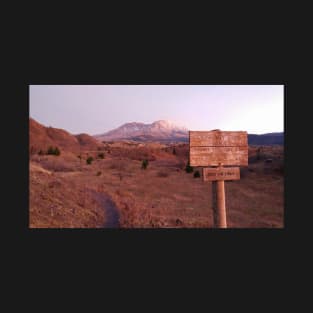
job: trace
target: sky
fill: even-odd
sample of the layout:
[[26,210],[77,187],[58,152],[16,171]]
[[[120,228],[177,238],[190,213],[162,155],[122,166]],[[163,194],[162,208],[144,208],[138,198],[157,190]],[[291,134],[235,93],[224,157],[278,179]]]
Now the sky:
[[73,134],[86,133],[92,135],[101,134],[129,122],[140,122],[148,124],[158,120],[168,120],[184,126],[191,130],[208,130],[219,129],[225,131],[246,131],[251,134],[259,134],[284,131],[284,85],[279,85],[29,85],[29,115],[42,125],[62,128]]

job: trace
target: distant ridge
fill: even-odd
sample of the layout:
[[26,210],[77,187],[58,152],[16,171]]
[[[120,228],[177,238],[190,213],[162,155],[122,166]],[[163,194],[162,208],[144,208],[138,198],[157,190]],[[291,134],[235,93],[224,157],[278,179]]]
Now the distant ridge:
[[29,145],[31,153],[36,153],[41,150],[46,151],[50,146],[57,147],[61,149],[61,151],[78,152],[81,150],[96,150],[99,145],[99,143],[96,139],[91,136],[87,134],[83,134],[73,135],[65,130],[51,127],[47,127],[39,123],[35,120],[33,118],[29,118]]
[[282,132],[278,132],[276,133],[268,133],[259,135],[255,134],[248,134],[248,144],[251,145],[283,145],[284,143],[284,133]]
[[[188,143],[189,139],[188,128],[176,125],[175,123],[169,121],[161,120],[148,124],[134,122],[124,124],[117,128],[103,134],[93,136],[86,134],[79,134],[75,135],[71,134],[65,130],[51,127],[47,127],[39,123],[32,118],[29,118],[29,146],[34,151],[45,150],[50,146],[57,146],[65,151],[69,151],[90,150],[96,149],[101,145],[99,141],[121,141],[154,142],[161,142],[165,143],[174,142],[183,142]],[[248,134],[248,145],[284,145],[284,132],[274,132],[259,135],[255,134]]]

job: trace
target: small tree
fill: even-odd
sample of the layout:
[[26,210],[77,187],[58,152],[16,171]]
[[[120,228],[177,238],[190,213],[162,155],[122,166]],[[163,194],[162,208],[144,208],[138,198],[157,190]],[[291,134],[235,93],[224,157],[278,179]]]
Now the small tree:
[[193,171],[193,167],[191,166],[190,165],[189,159],[188,162],[186,166],[185,171],[188,173],[192,173]]
[[86,159],[86,163],[89,165],[92,163],[93,159],[94,158],[90,156],[91,157],[89,157]]
[[53,155],[54,153],[54,148],[51,146],[50,146],[47,151],[48,156],[49,155]]
[[51,145],[47,151],[47,154],[50,155],[54,155],[59,156],[60,154],[60,149],[59,151],[58,147],[53,148]]
[[195,178],[199,178],[200,177],[200,173],[197,169],[197,171],[195,171],[193,177]]
[[146,159],[142,161],[142,166],[141,167],[142,169],[146,169],[148,165],[148,163],[149,163],[147,159]]

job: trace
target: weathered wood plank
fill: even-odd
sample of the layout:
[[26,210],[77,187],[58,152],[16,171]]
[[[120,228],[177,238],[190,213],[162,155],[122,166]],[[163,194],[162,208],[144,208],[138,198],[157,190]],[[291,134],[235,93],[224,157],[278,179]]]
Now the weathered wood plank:
[[231,165],[248,166],[248,137],[246,131],[225,131],[216,130],[212,131],[189,131],[189,141],[190,145],[189,148],[190,166],[218,166],[220,163],[224,165]]
[[217,146],[248,146],[247,131],[222,131],[216,130],[218,131],[189,131],[190,147]]
[[247,147],[191,147],[190,150],[190,166],[218,166],[220,163],[224,165],[229,165],[248,166],[248,151]]
[[209,181],[228,180],[239,180],[240,178],[240,172],[239,167],[231,167],[227,168],[203,168],[203,180],[205,181]]

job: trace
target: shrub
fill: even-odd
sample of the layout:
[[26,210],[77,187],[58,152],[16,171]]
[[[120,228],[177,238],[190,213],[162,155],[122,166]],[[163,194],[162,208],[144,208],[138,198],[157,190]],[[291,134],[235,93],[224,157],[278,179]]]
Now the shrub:
[[176,150],[174,146],[173,150],[173,154],[176,155]]
[[196,178],[200,177],[200,173],[197,169],[197,171],[195,171],[193,177]]
[[98,171],[96,175],[97,176],[99,176],[103,173],[100,171]]
[[92,163],[93,159],[94,158],[90,156],[90,157],[87,158],[86,163],[90,165]]
[[146,159],[142,161],[142,166],[141,167],[142,169],[146,169],[148,165],[148,163],[149,163],[147,159]]
[[82,159],[82,156],[80,155],[76,156],[80,159]]
[[60,149],[59,151],[58,147],[53,148],[51,145],[47,151],[47,155],[54,155],[59,156],[60,154]]
[[41,150],[39,150],[38,155],[44,155],[44,152]]
[[47,154],[49,155],[53,155],[54,153],[54,148],[53,147],[49,147],[48,151],[47,149]]
[[190,162],[188,160],[188,162],[185,169],[186,172],[189,173],[193,172],[193,168],[194,167],[190,166]]
[[97,158],[104,159],[104,153],[99,153],[98,156],[99,157]]

